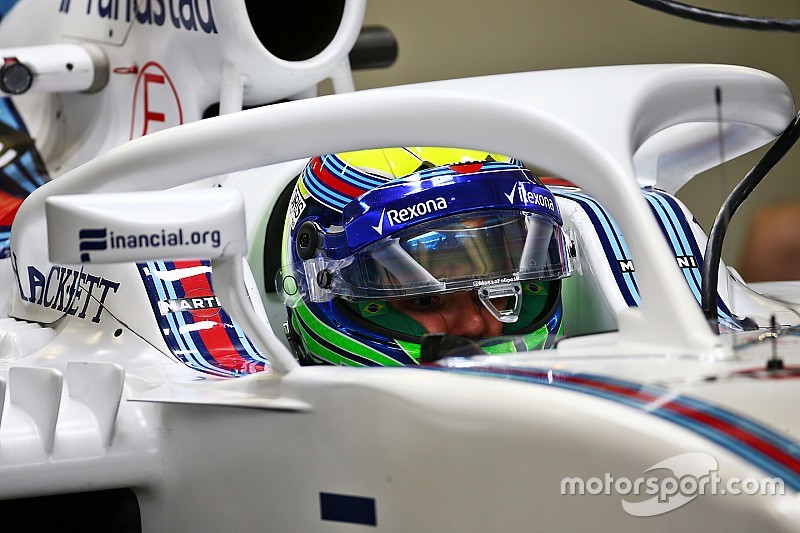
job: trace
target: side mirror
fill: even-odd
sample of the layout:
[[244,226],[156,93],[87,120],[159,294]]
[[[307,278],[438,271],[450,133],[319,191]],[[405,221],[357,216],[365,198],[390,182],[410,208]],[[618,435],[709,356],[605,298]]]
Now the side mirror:
[[51,196],[44,200],[50,261],[57,264],[101,264],[183,259],[211,259],[215,290],[227,311],[269,359],[275,372],[283,374],[299,366],[292,354],[275,336],[271,328],[257,316],[247,293],[243,269],[243,259],[247,251],[246,228],[243,198],[238,190],[216,188],[123,193]]
[[245,255],[247,248],[243,199],[237,190],[215,189],[52,196],[45,201],[50,261],[64,264],[113,263],[170,259],[215,259]]

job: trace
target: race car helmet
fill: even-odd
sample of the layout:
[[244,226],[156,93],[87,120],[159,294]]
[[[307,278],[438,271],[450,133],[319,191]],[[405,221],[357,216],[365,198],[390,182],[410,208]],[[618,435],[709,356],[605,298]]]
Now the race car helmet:
[[571,265],[560,213],[552,193],[521,162],[503,155],[465,149],[416,147],[377,149],[312,157],[296,182],[289,203],[283,241],[283,266],[276,276],[276,287],[289,311],[285,331],[301,363],[362,366],[419,364],[422,335],[430,332],[398,307],[399,300],[431,298],[443,294],[469,290],[502,326],[502,335],[493,343],[483,343],[489,354],[550,347],[561,330],[560,280],[571,273]]

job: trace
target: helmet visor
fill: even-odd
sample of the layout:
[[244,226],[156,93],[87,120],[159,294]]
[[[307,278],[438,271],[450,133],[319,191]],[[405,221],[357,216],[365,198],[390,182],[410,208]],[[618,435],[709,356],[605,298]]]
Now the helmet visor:
[[463,214],[438,220],[411,228],[405,233],[385,238],[355,255],[354,261],[340,271],[341,278],[350,288],[351,297],[398,297],[435,292],[458,290],[526,279],[555,279],[569,275],[571,270],[563,233],[558,225],[550,219],[531,213],[516,211],[497,211]]

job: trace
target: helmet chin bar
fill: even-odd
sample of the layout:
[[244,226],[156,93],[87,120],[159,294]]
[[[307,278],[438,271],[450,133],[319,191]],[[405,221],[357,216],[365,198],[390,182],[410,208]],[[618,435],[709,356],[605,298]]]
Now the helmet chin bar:
[[[520,283],[518,282],[506,283],[482,287],[477,290],[479,299],[486,309],[499,321],[503,323],[515,323],[518,319],[522,301],[522,289]],[[505,309],[501,310],[496,307],[493,301],[501,298],[505,299],[514,297],[514,306],[506,305]]]

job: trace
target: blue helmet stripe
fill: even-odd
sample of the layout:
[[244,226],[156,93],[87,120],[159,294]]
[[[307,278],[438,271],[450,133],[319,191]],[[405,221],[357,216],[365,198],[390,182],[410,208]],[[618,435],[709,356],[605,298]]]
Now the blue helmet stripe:
[[304,173],[303,177],[303,181],[306,187],[317,200],[327,206],[334,210],[341,211],[352,199],[334,192],[324,184],[307,168]]
[[365,189],[370,189],[378,186],[390,180],[385,179],[369,174],[351,166],[346,165],[341,159],[334,155],[330,155],[322,159],[323,166],[330,168],[333,174],[358,187]]

